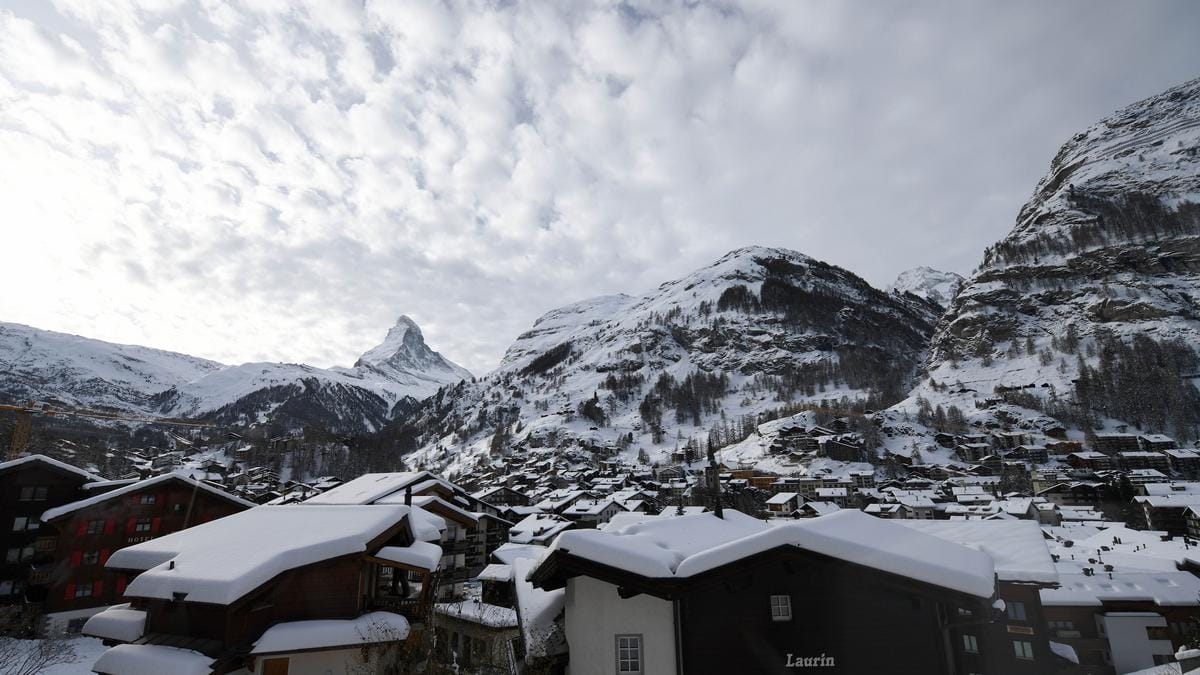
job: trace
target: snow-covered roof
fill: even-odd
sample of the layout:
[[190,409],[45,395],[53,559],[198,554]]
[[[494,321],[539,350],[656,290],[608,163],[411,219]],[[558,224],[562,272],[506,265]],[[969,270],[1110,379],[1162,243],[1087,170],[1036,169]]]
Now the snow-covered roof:
[[141,645],[123,644],[107,649],[92,666],[92,671],[105,675],[161,675],[166,672],[175,675],[211,675],[214,659],[195,651],[166,646],[146,644]]
[[999,580],[1044,583],[1056,583],[1058,577],[1041,529],[1037,522],[1029,520],[898,520],[892,522],[948,541],[982,551],[992,559]]
[[130,603],[125,603],[112,606],[90,617],[82,628],[82,633],[89,636],[121,642],[132,642],[142,637],[145,628],[146,612],[132,609]]
[[1100,568],[1092,577],[1081,573],[1061,574],[1061,587],[1040,590],[1042,604],[1049,606],[1099,606],[1106,602],[1129,601],[1148,601],[1160,606],[1194,606],[1200,593],[1200,579],[1188,572],[1174,571],[1144,572],[1122,572],[1106,573]]
[[555,514],[533,514],[523,519],[511,527],[509,531],[509,541],[516,543],[531,543],[535,541],[544,541],[555,536],[559,533],[574,526],[573,522]]
[[402,492],[408,487],[424,481],[435,481],[453,490],[454,486],[428,471],[410,472],[368,473],[306,500],[303,504],[322,505],[346,505],[369,504],[398,491]]
[[517,559],[541,559],[546,553],[547,547],[535,544],[527,544],[510,542],[501,545],[492,554],[491,556],[503,564],[513,565]]
[[550,551],[561,551],[648,578],[686,578],[774,548],[788,545],[980,597],[990,597],[994,590],[995,571],[991,558],[982,552],[928,535],[917,534],[893,523],[849,509],[817,518],[775,526],[728,509],[723,520],[707,514],[639,523],[627,527],[600,531],[573,531],[562,533]]
[[536,587],[526,579],[537,564],[536,559],[520,558],[513,562],[515,585],[515,601],[528,660],[555,654],[565,653],[567,649],[566,637],[562,625],[555,620],[564,613],[566,589],[544,590]]
[[374,556],[387,561],[434,572],[439,566],[443,552],[441,546],[423,541],[417,541],[406,547],[387,546],[380,549]]
[[103,480],[99,476],[77,467],[41,454],[33,454],[0,463],[0,472],[32,463],[43,463],[56,469],[76,475],[89,482],[95,482]]
[[314,620],[279,623],[266,630],[255,643],[250,653],[256,655],[273,654],[356,646],[368,644],[403,641],[409,636],[410,627],[406,617],[388,612],[372,612],[353,619]]
[[71,503],[50,509],[43,513],[42,520],[48,522],[75,512],[82,509],[174,480],[182,481],[195,489],[202,490],[210,494],[247,508],[252,508],[258,505],[212,486],[202,481],[198,481],[188,476],[172,473],[168,473],[133,483]]
[[484,603],[477,599],[468,599],[462,601],[436,604],[434,609],[439,614],[482,625],[491,628],[516,628],[518,624],[517,613],[515,609]]
[[489,581],[506,582],[511,581],[513,572],[511,564],[493,563],[486,566],[475,578],[480,581]]
[[783,505],[797,498],[798,494],[793,492],[780,492],[766,500],[766,504],[771,505]]
[[178,593],[186,594],[186,600],[228,605],[285,571],[343,555],[367,552],[368,543],[385,533],[407,516],[414,527],[429,529],[428,520],[436,517],[415,507],[393,506],[261,506],[116,551],[110,556],[108,568],[144,570],[127,587],[126,596],[171,599]]

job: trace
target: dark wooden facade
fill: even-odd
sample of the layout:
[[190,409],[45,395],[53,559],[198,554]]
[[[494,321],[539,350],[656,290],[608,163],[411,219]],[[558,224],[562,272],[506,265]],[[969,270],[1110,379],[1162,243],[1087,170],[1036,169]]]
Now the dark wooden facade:
[[57,544],[56,533],[41,522],[41,516],[46,510],[77,501],[85,496],[81,486],[90,481],[83,472],[70,471],[50,461],[35,457],[18,462],[6,462],[0,470],[0,550],[4,550],[4,557],[0,559],[0,604],[39,602],[45,599],[45,586],[38,583],[47,565],[52,562]]
[[128,576],[104,568],[108,558],[116,550],[248,509],[244,503],[173,476],[163,480],[147,481],[145,487],[116,493],[107,498],[52,520],[49,524],[57,537],[53,566],[46,574],[46,612],[53,613],[107,606],[121,602]]
[[[1012,646],[995,643],[993,631],[985,630],[996,619],[989,601],[791,546],[782,546],[687,579],[647,579],[567,554],[555,553],[535,571],[534,584],[547,588],[564,586],[568,577],[582,574],[613,583],[625,597],[643,592],[675,602],[677,650],[680,672],[689,674],[726,673],[797,673],[788,660],[829,658],[825,665],[804,667],[825,673],[992,673],[1000,675],[1010,672],[992,664],[988,655]],[[774,621],[770,605],[772,595],[790,596],[792,620]],[[968,654],[964,649],[963,633],[978,633],[979,655]]]
[[[421,630],[429,609],[436,580],[429,572],[378,559],[366,553],[354,553],[283,571],[267,582],[228,605],[151,598],[129,597],[133,607],[147,612],[145,635],[137,643],[183,647],[201,652],[215,659],[214,673],[235,672],[242,668],[254,668],[249,650],[268,628],[279,623],[323,619],[352,619],[368,611],[381,610],[404,614],[415,630]],[[380,571],[388,567],[393,574],[410,575],[422,584],[422,593],[410,597],[391,597],[385,584],[380,584]],[[410,546],[413,540],[407,517],[367,544],[366,551],[376,551],[385,546]]]

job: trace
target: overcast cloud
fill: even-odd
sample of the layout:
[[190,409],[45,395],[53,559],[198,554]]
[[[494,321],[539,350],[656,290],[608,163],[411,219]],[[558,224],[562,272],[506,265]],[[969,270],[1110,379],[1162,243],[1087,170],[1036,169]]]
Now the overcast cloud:
[[255,1],[239,8],[214,0],[33,0],[0,4],[0,283],[0,320],[192,353],[228,362],[275,360],[348,365],[405,312],[422,325],[430,345],[479,374],[493,367],[507,344],[545,311],[570,301],[612,292],[642,292],[746,244],[785,246],[836,263],[882,286],[905,268],[923,264],[968,274],[986,245],[1003,236],[1062,141],[1110,111],[1200,74],[1200,2],[792,2],[695,3]]

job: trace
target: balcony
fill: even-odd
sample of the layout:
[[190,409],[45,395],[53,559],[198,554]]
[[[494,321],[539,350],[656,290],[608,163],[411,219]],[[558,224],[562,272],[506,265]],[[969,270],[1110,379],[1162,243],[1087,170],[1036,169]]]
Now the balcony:
[[35,548],[35,552],[40,554],[45,553],[53,553],[57,548],[58,538],[54,536],[43,536],[36,539],[34,543]]

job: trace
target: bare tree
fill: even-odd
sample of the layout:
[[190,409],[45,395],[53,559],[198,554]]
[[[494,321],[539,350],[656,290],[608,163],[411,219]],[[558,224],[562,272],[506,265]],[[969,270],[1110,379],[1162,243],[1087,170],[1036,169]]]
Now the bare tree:
[[33,641],[6,637],[0,638],[0,671],[8,675],[36,675],[53,666],[75,662],[76,656],[74,647],[66,640],[59,636],[53,636]]

